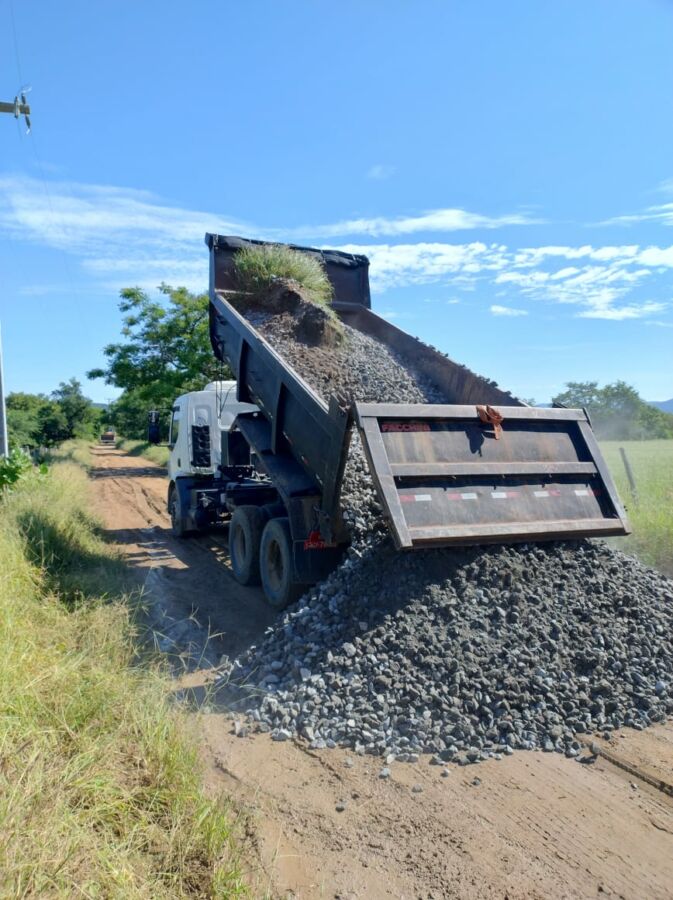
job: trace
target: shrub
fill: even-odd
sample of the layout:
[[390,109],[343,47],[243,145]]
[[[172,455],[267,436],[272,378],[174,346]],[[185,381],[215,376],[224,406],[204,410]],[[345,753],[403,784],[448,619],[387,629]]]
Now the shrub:
[[8,457],[4,458],[0,458],[0,492],[10,488],[25,474],[32,468],[32,464],[30,456],[22,450],[17,448],[12,451]]
[[268,290],[279,281],[295,282],[309,300],[322,306],[329,306],[332,296],[332,286],[320,261],[315,257],[282,245],[271,244],[247,246],[238,251],[235,258],[235,267],[239,290],[257,294]]

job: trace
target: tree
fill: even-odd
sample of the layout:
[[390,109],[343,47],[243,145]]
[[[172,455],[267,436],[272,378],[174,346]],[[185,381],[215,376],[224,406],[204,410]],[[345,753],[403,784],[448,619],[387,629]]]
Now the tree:
[[40,444],[47,446],[52,446],[72,437],[66,416],[59,404],[55,403],[49,403],[39,411],[38,417]]
[[625,382],[620,380],[600,388],[597,381],[583,382],[570,382],[566,384],[567,390],[554,397],[552,402],[570,407],[587,409],[598,437],[604,439],[638,439],[669,438],[673,437],[673,417],[651,406],[641,399],[637,391]]
[[206,382],[231,376],[213,354],[209,338],[208,299],[206,294],[195,295],[183,288],[175,288],[162,284],[159,289],[162,296],[153,300],[141,288],[127,288],[121,291],[120,310],[125,314],[122,332],[124,340],[107,346],[104,351],[108,361],[106,368],[96,369],[88,373],[89,378],[104,378],[106,383],[123,389],[121,397],[111,405],[110,416],[118,430],[130,437],[140,437],[145,435],[148,410],[153,408],[162,410],[170,408],[175,397],[184,392],[202,388]]
[[58,388],[52,392],[52,399],[59,405],[67,424],[67,438],[77,437],[88,438],[93,436],[100,421],[100,413],[93,405],[91,401],[82,393],[80,381],[72,377],[68,382],[61,382]]
[[36,447],[43,443],[40,439],[40,430],[39,415],[41,410],[51,402],[47,397],[41,394],[32,394],[21,392],[16,392],[8,395],[6,399],[7,422],[10,445],[14,448],[26,447],[31,448]]
[[552,402],[572,408],[585,408],[595,410],[601,406],[601,391],[596,380],[587,382],[570,382],[566,383],[567,390],[552,398]]
[[49,446],[74,437],[92,438],[98,430],[102,413],[82,394],[80,382],[73,378],[66,382],[61,383],[57,389],[53,391],[50,398],[42,394],[33,394],[18,392],[7,395],[7,415],[9,439],[12,447],[33,448],[43,446]]

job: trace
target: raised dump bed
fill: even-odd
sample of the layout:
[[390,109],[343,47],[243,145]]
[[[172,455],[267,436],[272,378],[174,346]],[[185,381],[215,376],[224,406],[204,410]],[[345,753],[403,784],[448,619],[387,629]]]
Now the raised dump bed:
[[232,268],[236,251],[249,242],[241,238],[206,235],[211,255],[211,339],[216,355],[231,366],[238,383],[238,400],[257,404],[262,416],[240,415],[238,426],[258,458],[260,467],[274,483],[289,510],[295,544],[306,544],[309,534],[326,544],[343,543],[345,532],[340,514],[339,497],[352,424],[356,424],[394,541],[400,550],[447,545],[557,539],[627,534],[629,530],[625,514],[584,410],[533,408],[376,315],[370,308],[367,257],[309,248],[294,248],[321,257],[334,288],[334,308],[345,322],[412,360],[415,368],[436,385],[449,404],[356,404],[343,408],[333,397],[328,405],[227,301],[236,286]]

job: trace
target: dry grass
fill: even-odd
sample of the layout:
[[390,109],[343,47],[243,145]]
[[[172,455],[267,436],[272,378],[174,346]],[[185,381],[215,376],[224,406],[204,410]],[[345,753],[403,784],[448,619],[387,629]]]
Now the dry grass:
[[0,897],[47,897],[164,898],[237,896],[242,890],[233,847],[230,815],[223,803],[207,801],[202,793],[197,756],[180,712],[169,702],[169,682],[159,669],[149,668],[139,660],[128,606],[122,596],[124,567],[101,539],[87,511],[88,484],[84,470],[72,463],[55,464],[48,476],[30,477],[0,502],[0,853]]
[[146,441],[121,438],[116,440],[116,446],[132,456],[140,456],[163,467],[167,465],[170,452],[167,445],[153,445]]
[[47,461],[51,463],[56,462],[64,462],[71,461],[84,468],[90,470],[93,464],[93,459],[91,451],[91,441],[83,439],[74,439],[65,442],[47,452]]
[[236,253],[235,260],[236,275],[240,290],[254,294],[266,292],[279,281],[291,281],[299,285],[307,299],[316,304],[328,308],[332,297],[332,286],[320,261],[314,257],[283,245],[272,244],[266,245],[244,247]]

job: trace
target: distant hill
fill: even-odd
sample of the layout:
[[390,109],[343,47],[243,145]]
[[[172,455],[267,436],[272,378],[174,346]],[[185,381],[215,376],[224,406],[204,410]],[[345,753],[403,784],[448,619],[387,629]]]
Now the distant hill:
[[663,411],[668,413],[673,414],[673,398],[665,401],[647,401],[649,405],[657,408]]

